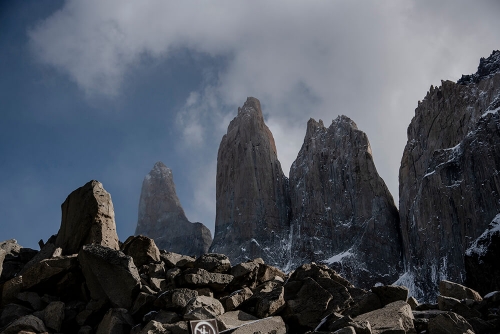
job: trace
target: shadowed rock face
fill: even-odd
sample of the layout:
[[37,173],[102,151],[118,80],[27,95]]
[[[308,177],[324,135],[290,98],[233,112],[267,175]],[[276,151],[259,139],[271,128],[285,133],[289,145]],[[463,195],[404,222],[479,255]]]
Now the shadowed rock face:
[[436,296],[435,283],[441,279],[447,279],[461,283],[465,280],[464,254],[474,240],[482,234],[500,210],[500,178],[498,172],[500,168],[500,117],[498,113],[500,106],[500,67],[500,52],[496,51],[487,60],[483,59],[477,73],[470,76],[465,76],[457,83],[446,81],[439,87],[432,87],[415,111],[415,115],[408,129],[408,142],[405,148],[400,169],[400,212],[402,232],[409,277],[419,278],[413,293],[422,299],[432,299]]
[[189,255],[200,255],[207,252],[212,240],[210,231],[207,227],[200,223],[193,223],[189,222],[185,215],[184,211],[176,194],[175,185],[173,179],[172,171],[161,162],[157,162],[151,171],[145,178],[143,182],[139,206],[138,223],[136,228],[135,235],[142,235],[153,238],[158,248],[173,252]]
[[399,231],[399,215],[391,195],[384,182],[377,173],[373,160],[370,145],[365,133],[357,129],[356,124],[346,116],[338,116],[327,129],[321,121],[309,120],[303,145],[290,171],[290,183],[292,215],[291,269],[307,261],[326,262],[357,285],[368,288],[378,282],[389,284],[396,280],[402,268],[402,246]]
[[238,115],[231,122],[226,133],[223,137],[218,152],[216,190],[216,219],[214,241],[209,251],[226,254],[233,264],[249,259],[260,257],[270,264],[279,265],[283,263],[285,240],[288,236],[290,207],[289,209],[288,180],[284,175],[278,160],[273,136],[265,124],[259,100],[249,97],[243,106],[238,109]]

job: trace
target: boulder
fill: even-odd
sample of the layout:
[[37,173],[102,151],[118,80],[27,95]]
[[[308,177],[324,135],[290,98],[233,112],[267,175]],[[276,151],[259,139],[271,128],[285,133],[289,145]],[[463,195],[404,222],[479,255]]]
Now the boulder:
[[0,314],[0,328],[21,317],[32,314],[34,312],[30,308],[16,304],[11,303],[4,306]]
[[411,308],[405,301],[396,301],[385,306],[381,309],[375,310],[358,316],[353,319],[356,322],[367,321],[370,323],[373,334],[386,333],[405,333],[414,332],[413,318],[414,319]]
[[201,255],[194,263],[194,268],[200,268],[208,271],[214,273],[228,273],[231,268],[231,264],[228,257],[223,254],[219,254],[210,253]]
[[450,313],[441,314],[430,320],[428,324],[428,330],[429,334],[452,334],[456,333],[467,334],[474,334],[473,328],[464,318],[459,315],[452,312],[448,312]]
[[168,268],[172,268],[177,267],[183,269],[189,268],[193,268],[196,259],[190,256],[178,254],[177,253],[169,252],[162,250],[160,252],[160,257],[167,267]]
[[217,323],[219,331],[228,330],[259,320],[260,319],[250,314],[244,312],[240,310],[236,310],[238,311],[233,311],[227,312],[221,315],[217,316]]
[[308,277],[303,282],[303,284],[297,294],[291,299],[286,300],[285,318],[288,324],[290,324],[296,329],[302,329],[306,330],[314,329],[326,315],[327,313],[329,303],[332,299],[332,295],[328,291],[324,289],[312,278]]
[[452,282],[446,280],[442,280],[439,284],[439,291],[441,296],[450,297],[460,300],[465,299],[471,299],[477,301],[481,301],[482,299],[481,295],[477,292],[460,284]]
[[1,334],[9,334],[30,333],[47,333],[47,329],[44,324],[42,320],[32,315],[28,315],[20,317],[7,326],[7,328]]
[[198,256],[207,252],[212,240],[211,232],[207,227],[200,223],[191,223],[187,218],[177,196],[172,171],[161,162],[157,162],[149,173],[145,176],[142,186],[138,214],[138,220],[135,235],[143,235],[153,239],[158,247],[167,251],[190,255]]
[[142,334],[170,334],[170,332],[165,329],[162,324],[162,323],[152,320],[148,322],[140,332],[137,333]]
[[72,270],[76,270],[78,267],[78,262],[77,255],[70,255],[68,256],[62,256],[43,260],[39,263],[35,264],[22,274],[22,281],[23,289],[25,290],[42,285],[49,286],[49,285],[53,286],[67,273]]
[[284,293],[284,289],[282,285],[278,283],[269,281],[257,287],[253,290],[253,295],[244,302],[241,306],[242,309],[260,318],[263,318],[276,315],[285,307]]
[[134,325],[134,321],[126,309],[120,308],[111,308],[104,316],[101,321],[96,331],[96,334],[118,334],[129,333],[131,329]]
[[233,292],[230,295],[222,299],[221,300],[225,308],[226,312],[231,311],[239,307],[240,305],[251,297],[252,297],[253,293],[251,289],[247,287],[244,288]]
[[456,313],[467,319],[477,317],[481,317],[481,313],[474,309],[467,306],[466,303],[462,303],[460,300],[450,297],[438,296],[438,304],[439,310],[444,311],[451,311]]
[[227,130],[220,143],[217,159],[216,192],[216,215],[214,239],[209,252],[226,254],[233,264],[260,257],[267,263],[276,266],[284,266],[288,253],[283,251],[288,243],[289,233],[290,202],[288,192],[288,180],[282,171],[272,133],[266,125],[259,100],[250,96],[241,108],[238,108],[238,114],[230,123]]
[[90,244],[95,244],[105,246],[115,250],[119,250],[118,235],[117,237],[114,210],[110,194],[105,190],[100,182],[93,180],[72,192],[61,206],[62,210],[62,216],[61,225],[55,243],[56,247],[61,247],[64,254],[75,254],[79,252],[83,245]]
[[186,320],[204,320],[214,318],[224,313],[224,309],[221,303],[216,299],[211,297],[203,296],[198,296],[198,297],[191,299],[185,309],[184,318]]
[[173,311],[182,312],[191,300],[199,296],[197,291],[185,288],[180,288],[166,291],[159,295],[154,303],[155,306],[165,310],[169,310]]
[[211,273],[203,269],[198,268],[186,269],[180,276],[179,274],[179,285],[184,286],[198,288],[209,287],[215,291],[221,291],[232,281],[233,277],[232,275],[216,273]]
[[30,291],[26,291],[19,293],[16,297],[16,299],[27,304],[29,304],[32,309],[36,311],[39,311],[43,309],[43,303],[41,298],[38,294],[38,293]]
[[91,297],[96,300],[109,300],[114,307],[119,308],[130,308],[140,288],[140,277],[131,257],[126,255],[121,251],[98,245],[85,245],[79,253],[78,258],[80,262]]
[[63,321],[65,317],[65,303],[58,301],[54,301],[47,305],[43,312],[43,319],[45,326],[52,330],[56,332],[60,332]]
[[152,263],[160,262],[160,252],[153,239],[140,235],[138,236],[132,236],[127,239],[123,245],[122,249],[125,254],[130,256],[134,259],[134,264],[138,267]]
[[6,254],[7,254],[5,250],[1,249],[0,250],[0,277],[1,277],[3,269],[3,263],[5,259]]
[[375,286],[370,289],[374,292],[379,298],[383,306],[384,306],[393,302],[401,300],[402,301],[407,302],[409,292],[407,287],[402,286],[387,285],[385,286]]

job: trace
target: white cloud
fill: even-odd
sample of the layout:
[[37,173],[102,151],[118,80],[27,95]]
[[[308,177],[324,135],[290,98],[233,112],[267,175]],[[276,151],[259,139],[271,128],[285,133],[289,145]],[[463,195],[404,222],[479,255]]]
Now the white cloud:
[[[75,0],[66,2],[64,7],[29,32],[31,44],[38,59],[63,71],[89,95],[116,96],[125,77],[138,64],[151,58],[168,60],[169,54],[180,47],[207,55],[227,57],[228,62],[221,72],[211,74],[200,90],[191,94],[177,118],[185,143],[194,150],[215,143],[206,136],[220,136],[247,96],[255,96],[261,100],[269,125],[275,136],[279,155],[285,174],[296,156],[303,139],[307,120],[311,117],[324,119],[326,125],[340,113],[351,117],[369,137],[378,170],[397,199],[399,163],[406,140],[406,130],[418,101],[422,99],[431,84],[438,85],[441,79],[458,79],[460,74],[474,72],[480,56],[487,56],[500,45],[500,22],[497,17],[500,7],[498,1],[443,1],[391,0],[382,2],[360,1],[173,1],[151,0],[146,3],[129,0]],[[205,196],[213,196],[211,188],[207,184]],[[233,114],[227,114],[228,106],[232,108]]]

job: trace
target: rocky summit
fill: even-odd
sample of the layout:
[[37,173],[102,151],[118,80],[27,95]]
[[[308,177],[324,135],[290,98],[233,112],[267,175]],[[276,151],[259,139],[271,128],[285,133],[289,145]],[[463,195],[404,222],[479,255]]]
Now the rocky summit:
[[284,261],[286,246],[289,236],[290,202],[288,192],[288,180],[284,175],[277,157],[277,152],[273,136],[265,124],[260,103],[256,98],[248,98],[242,107],[238,109],[238,114],[229,124],[227,134],[223,136],[219,148],[217,160],[216,199],[216,215],[214,239],[210,251],[225,254],[235,263],[259,257],[274,265],[281,265]]
[[358,286],[369,287],[379,282],[389,284],[397,279],[402,269],[402,245],[399,229],[399,215],[392,196],[375,168],[369,142],[365,133],[359,130],[354,122],[346,116],[338,116],[327,129],[321,121],[309,120],[303,145],[290,171],[290,190],[292,214],[291,231],[291,268],[310,261],[322,262],[328,264]]
[[[465,76],[457,83],[445,81],[438,87],[431,87],[424,100],[419,103],[408,130],[408,141],[403,154],[399,176],[400,209],[401,225],[407,270],[400,282],[412,287],[413,295],[423,299],[434,299],[437,293],[435,287],[438,281],[445,278],[459,282],[465,282],[466,278],[474,276],[474,288],[481,289],[481,276],[486,276],[479,263],[483,261],[473,254],[487,255],[487,240],[479,240],[500,211],[500,114],[500,51],[496,51],[487,59],[482,59],[477,73],[470,76]],[[465,265],[465,254],[470,254],[469,267]],[[479,251],[470,248],[478,244],[483,248]],[[489,268],[486,262],[482,268]]]
[[146,176],[143,182],[139,204],[138,221],[135,233],[137,235],[143,235],[152,238],[160,248],[183,254],[198,256],[207,252],[212,241],[211,233],[209,229],[201,223],[192,223],[188,221],[178,198],[176,192],[172,171],[161,162],[157,162],[152,169]]

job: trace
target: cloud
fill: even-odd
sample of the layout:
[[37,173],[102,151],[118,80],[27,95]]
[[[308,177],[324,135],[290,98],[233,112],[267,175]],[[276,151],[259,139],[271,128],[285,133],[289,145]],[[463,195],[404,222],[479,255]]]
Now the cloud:
[[[215,73],[210,72],[200,88],[195,88],[178,114],[176,125],[181,132],[185,147],[198,152],[209,145],[217,145],[215,138],[223,134],[227,125],[247,96],[255,96],[261,100],[268,123],[275,136],[279,155],[285,174],[297,155],[305,133],[306,122],[311,117],[324,119],[326,125],[339,114],[345,114],[354,120],[370,139],[377,168],[389,187],[394,197],[398,197],[398,169],[406,139],[406,130],[418,101],[423,98],[430,85],[438,85],[441,79],[458,79],[462,73],[474,73],[480,56],[487,56],[500,45],[500,21],[496,18],[500,8],[498,1],[443,1],[391,0],[382,2],[360,1],[180,1],[151,0],[146,3],[121,0],[76,0],[66,2],[60,10],[30,30],[30,43],[38,60],[63,72],[89,95],[117,96],[128,73],[142,63],[153,59],[167,61],[174,50],[185,49],[210,57],[225,57],[227,63]],[[203,202],[203,196],[213,196],[213,182],[204,184],[205,194],[198,190],[197,200]],[[193,167],[193,175],[199,172]]]

